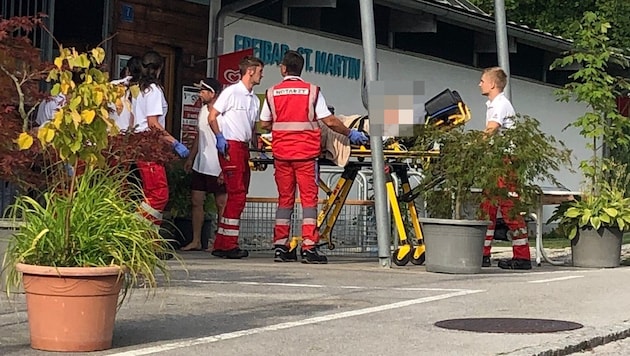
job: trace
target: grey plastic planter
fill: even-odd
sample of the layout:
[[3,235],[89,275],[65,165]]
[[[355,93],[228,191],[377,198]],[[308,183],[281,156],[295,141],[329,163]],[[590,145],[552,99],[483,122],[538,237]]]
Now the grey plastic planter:
[[607,268],[618,267],[620,264],[623,233],[617,228],[602,228],[598,230],[591,228],[579,230],[577,235],[571,242],[573,267]]
[[470,274],[477,273],[481,271],[483,249],[486,230],[489,222],[477,220],[463,220],[420,218],[424,240],[426,247],[426,270],[430,272]]

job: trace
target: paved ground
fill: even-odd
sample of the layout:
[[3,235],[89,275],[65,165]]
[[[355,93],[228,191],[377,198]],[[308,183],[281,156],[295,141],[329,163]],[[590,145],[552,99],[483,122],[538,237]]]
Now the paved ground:
[[[267,253],[240,261],[219,260],[203,252],[191,252],[182,255],[188,272],[174,261],[171,285],[167,288],[160,288],[154,297],[147,299],[143,290],[137,289],[118,314],[113,349],[91,355],[308,355],[561,355],[593,348],[581,354],[621,355],[629,344],[626,340],[612,342],[630,334],[630,283],[630,268],[602,269],[580,269],[544,265],[528,272],[507,272],[492,267],[477,275],[454,275],[427,273],[422,265],[382,269],[374,259],[331,258],[329,265],[275,264]],[[573,331],[544,334],[491,334],[444,330],[433,325],[440,320],[473,317],[508,317],[557,319],[581,323],[585,327]],[[10,304],[5,299],[0,302],[0,355],[39,355],[44,353],[30,349],[24,298],[18,294]]]

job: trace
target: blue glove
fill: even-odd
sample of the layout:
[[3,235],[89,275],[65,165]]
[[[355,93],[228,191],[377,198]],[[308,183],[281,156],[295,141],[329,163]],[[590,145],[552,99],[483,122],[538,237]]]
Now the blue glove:
[[184,158],[188,157],[190,152],[189,151],[187,147],[180,142],[178,141],[174,141],[176,142],[173,142],[172,146],[175,151],[181,158]]
[[222,134],[223,133],[219,133],[215,135],[217,140],[216,147],[219,153],[223,155],[226,155],[228,147],[228,144],[225,138]]
[[364,133],[359,131],[355,129],[352,129],[349,134],[348,136],[351,143],[357,145],[363,145],[367,143],[368,142],[368,138],[367,137]]

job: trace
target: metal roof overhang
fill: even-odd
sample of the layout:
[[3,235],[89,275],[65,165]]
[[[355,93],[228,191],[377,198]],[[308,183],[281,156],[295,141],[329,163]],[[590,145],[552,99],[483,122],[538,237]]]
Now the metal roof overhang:
[[[478,14],[466,9],[460,9],[451,5],[443,4],[432,1],[412,0],[375,0],[375,4],[383,5],[388,7],[410,12],[423,12],[436,15],[440,21],[468,28],[475,30],[479,30],[491,33],[495,33],[495,23],[493,17],[480,13]],[[562,52],[571,49],[571,41],[523,26],[508,22],[508,35],[517,39],[522,43],[527,44],[553,52]]]

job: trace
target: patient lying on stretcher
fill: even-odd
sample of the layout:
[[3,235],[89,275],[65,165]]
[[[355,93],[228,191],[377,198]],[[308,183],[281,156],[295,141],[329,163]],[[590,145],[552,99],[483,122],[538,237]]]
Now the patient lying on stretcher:
[[[429,100],[425,104],[425,112],[423,125],[430,125],[434,127],[443,127],[447,129],[459,126],[464,124],[471,118],[470,111],[457,92],[446,89]],[[348,138],[341,134],[335,132],[324,124],[320,122],[321,136],[321,154],[320,158],[328,160],[340,167],[344,167],[349,160],[353,149]],[[367,115],[359,115],[357,114],[348,116],[337,114],[336,115],[347,127],[361,131],[369,136],[369,119]],[[383,137],[383,143],[387,146],[394,146],[399,149],[413,146],[416,137],[400,138],[402,137]],[[270,133],[261,135],[267,145],[271,145],[272,137]],[[331,113],[335,113],[334,107],[329,106]]]

